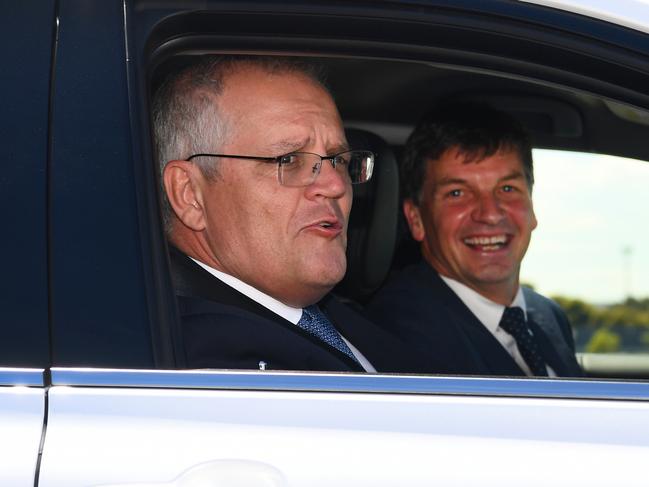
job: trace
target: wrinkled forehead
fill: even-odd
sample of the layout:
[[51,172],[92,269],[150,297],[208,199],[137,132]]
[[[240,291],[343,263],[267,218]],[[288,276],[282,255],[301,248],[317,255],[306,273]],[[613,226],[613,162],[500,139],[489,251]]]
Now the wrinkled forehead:
[[290,71],[269,72],[254,66],[244,66],[231,74],[225,81],[224,90],[218,102],[220,111],[228,122],[230,130],[230,136],[241,137],[248,135],[265,139],[288,140],[288,145],[294,145],[301,141],[305,147],[293,147],[292,150],[306,149],[309,144],[321,143],[327,146],[340,146],[346,143],[341,119],[331,95],[318,83],[303,73]]
[[493,157],[497,157],[506,159],[512,163],[520,165],[521,169],[523,168],[523,161],[519,150],[512,144],[502,143],[496,146],[478,146],[472,147],[454,146],[444,151],[439,159],[445,158],[456,159],[463,165],[478,164]]
[[452,147],[444,152],[436,159],[430,158],[426,159],[425,172],[425,181],[429,184],[435,185],[449,182],[469,181],[487,176],[495,180],[499,180],[504,178],[511,179],[521,178],[527,180],[524,164],[518,151],[512,148],[500,149],[494,152],[483,149],[468,150],[458,147]]
[[[221,98],[221,104],[226,104],[229,111],[238,108],[244,108],[261,110],[265,107],[271,107],[285,103],[290,105],[299,104],[316,106],[337,112],[337,109],[329,92],[316,80],[301,71],[288,69],[278,69],[270,70],[260,66],[243,64],[234,68],[224,79],[223,91]],[[229,106],[229,100],[237,101],[233,106]]]

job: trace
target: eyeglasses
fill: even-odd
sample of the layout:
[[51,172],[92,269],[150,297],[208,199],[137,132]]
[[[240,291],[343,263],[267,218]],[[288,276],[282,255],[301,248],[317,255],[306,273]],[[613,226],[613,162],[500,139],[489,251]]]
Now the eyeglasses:
[[194,154],[187,158],[188,162],[197,157],[220,157],[224,158],[258,160],[269,163],[278,164],[278,180],[283,186],[294,187],[308,186],[314,182],[320,172],[323,160],[328,160],[336,170],[353,184],[358,184],[366,182],[372,177],[375,155],[372,151],[360,150],[349,150],[330,156],[322,156],[318,154],[306,152],[295,152],[275,157],[266,157],[218,154]]

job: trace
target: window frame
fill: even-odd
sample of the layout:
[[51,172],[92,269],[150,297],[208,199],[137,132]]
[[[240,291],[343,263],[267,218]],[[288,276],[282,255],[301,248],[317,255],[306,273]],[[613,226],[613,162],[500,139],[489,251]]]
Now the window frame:
[[[203,2],[199,11],[173,1],[151,3],[134,0],[126,3],[127,50],[133,62],[128,65],[130,106],[134,137],[133,148],[136,160],[153,161],[150,144],[149,111],[149,88],[156,69],[169,57],[182,52],[208,52],[302,55],[309,57],[349,57],[400,60],[425,63],[526,80],[552,87],[563,87],[649,110],[649,91],[641,81],[649,79],[649,35],[602,21],[563,11],[514,1],[485,3],[476,1],[448,2],[389,2],[331,4],[326,2],[313,2],[303,6],[293,2],[238,2],[236,7],[224,2]],[[153,340],[157,347],[156,362],[159,368],[182,367],[177,358],[181,353],[174,335],[178,333],[175,307],[168,302],[173,293],[169,277],[165,241],[159,226],[158,189],[154,179],[140,172],[137,182],[141,213],[139,219],[148,250],[143,256],[145,273],[149,276],[147,292],[151,315],[159,321]],[[539,390],[551,395],[574,381],[550,378]],[[322,374],[308,374],[308,379],[318,388]],[[475,384],[492,384],[493,378],[475,378]],[[468,387],[466,394],[481,394],[481,388]],[[626,394],[620,385],[620,398],[634,399],[634,394]],[[604,388],[617,387],[615,382],[601,381]],[[507,382],[515,391],[524,381]],[[447,378],[459,384],[470,384],[460,378]],[[553,63],[558,54],[564,55],[558,66]],[[252,372],[265,382],[268,375]],[[575,72],[574,59],[583,60]],[[642,391],[646,384],[637,383]]]

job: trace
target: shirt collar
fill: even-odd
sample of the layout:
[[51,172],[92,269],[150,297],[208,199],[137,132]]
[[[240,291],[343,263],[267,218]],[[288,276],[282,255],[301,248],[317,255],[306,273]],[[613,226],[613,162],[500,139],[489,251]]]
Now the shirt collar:
[[[495,333],[506,307],[483,296],[474,290],[462,283],[451,278],[438,274],[441,278],[456,294],[469,309],[484,325],[491,333]],[[524,295],[520,286],[510,306],[516,306],[522,308],[527,320],[527,310]]]
[[283,303],[255,288],[235,277],[217,270],[197,260],[190,257],[193,261],[215,277],[231,287],[235,289],[293,324],[297,324],[302,314],[302,309],[291,307]]

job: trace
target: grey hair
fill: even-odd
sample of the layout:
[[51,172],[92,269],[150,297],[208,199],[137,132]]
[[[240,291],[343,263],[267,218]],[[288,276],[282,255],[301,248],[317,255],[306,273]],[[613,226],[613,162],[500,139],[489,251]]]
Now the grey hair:
[[[174,160],[183,160],[194,154],[201,153],[218,153],[227,135],[228,127],[226,116],[219,111],[218,99],[222,93],[226,76],[243,65],[252,65],[270,73],[300,73],[324,88],[322,72],[319,68],[296,59],[289,58],[254,56],[206,55],[200,57],[190,66],[169,76],[155,93],[152,106],[152,117],[155,142],[155,156],[161,176],[168,162]],[[168,236],[172,232],[173,213],[161,178],[162,190],[162,214],[165,232]],[[218,174],[215,158],[197,158],[193,160],[207,179],[214,180]]]
[[[217,76],[216,66],[201,62],[167,79],[157,91],[153,103],[152,115],[155,141],[155,154],[161,176],[168,162],[172,160],[183,160],[194,154],[204,152],[217,152],[225,137],[225,123],[219,112],[217,100],[223,89],[223,76]],[[162,189],[162,214],[165,232],[170,235],[172,224],[172,210],[163,184]],[[195,162],[205,177],[211,179],[216,178],[216,167],[214,159],[198,158]]]

